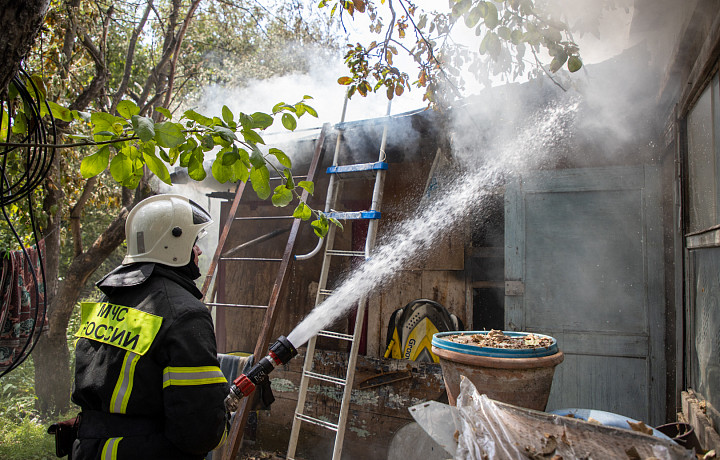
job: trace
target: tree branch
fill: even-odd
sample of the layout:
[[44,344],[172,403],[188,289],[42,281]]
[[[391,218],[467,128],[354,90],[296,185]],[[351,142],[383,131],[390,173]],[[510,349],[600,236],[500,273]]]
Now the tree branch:
[[109,78],[109,71],[105,63],[104,52],[108,29],[108,22],[110,17],[113,13],[112,5],[107,11],[103,27],[103,32],[100,49],[91,40],[88,34],[81,30],[82,37],[81,42],[92,58],[95,64],[96,74],[89,85],[85,87],[83,91],[69,107],[70,110],[83,110],[89,106],[91,102],[97,98],[103,92],[105,85]]
[[136,45],[140,34],[146,23],[153,5],[153,0],[149,0],[142,17],[137,27],[134,29],[129,42],[125,59],[125,66],[123,76],[120,84],[116,92],[113,97],[112,103],[109,112],[114,113],[118,104],[126,92],[130,78]]
[[62,51],[62,55],[64,58],[59,66],[62,80],[66,78],[70,70],[70,66],[73,56],[73,51],[77,36],[77,25],[75,21],[75,13],[80,4],[80,0],[71,0],[67,5],[68,24],[66,29]]
[[188,12],[185,17],[182,25],[176,36],[174,49],[173,52],[174,56],[171,62],[171,66],[168,78],[168,85],[165,94],[164,106],[167,107],[172,96],[175,76],[175,71],[183,40],[188,27],[194,13],[202,0],[193,0]]
[[74,253],[74,257],[77,257],[81,255],[83,251],[82,244],[82,237],[81,218],[83,209],[96,187],[98,176],[94,176],[86,181],[82,194],[70,211],[70,223],[73,240]]

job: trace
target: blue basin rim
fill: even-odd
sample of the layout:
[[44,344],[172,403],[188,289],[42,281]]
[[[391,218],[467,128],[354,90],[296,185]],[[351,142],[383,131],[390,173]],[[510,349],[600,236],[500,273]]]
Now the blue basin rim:
[[[552,355],[558,352],[557,342],[554,338],[543,334],[532,333],[534,335],[543,338],[549,338],[552,342],[550,346],[524,349],[509,349],[486,347],[480,347],[475,345],[456,343],[446,337],[463,334],[465,335],[486,334],[490,331],[452,331],[433,334],[432,345],[437,348],[453,351],[460,353],[479,356],[503,358],[518,358],[541,357]],[[503,331],[503,334],[510,337],[523,337],[531,333],[526,332]]]

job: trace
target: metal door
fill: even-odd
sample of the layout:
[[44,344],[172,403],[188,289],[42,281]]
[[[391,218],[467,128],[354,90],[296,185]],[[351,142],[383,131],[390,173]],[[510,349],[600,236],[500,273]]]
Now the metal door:
[[651,167],[625,167],[546,171],[537,171],[515,179],[506,189],[505,254],[506,295],[505,320],[507,329],[543,333],[557,338],[566,360],[557,367],[548,408],[590,408],[617,413],[655,425],[663,423],[665,411],[664,319],[663,254],[658,169]]

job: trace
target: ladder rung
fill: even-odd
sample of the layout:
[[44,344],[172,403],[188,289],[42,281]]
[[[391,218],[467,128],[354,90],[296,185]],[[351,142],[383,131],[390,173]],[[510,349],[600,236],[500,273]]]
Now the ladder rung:
[[[270,180],[276,180],[280,179],[282,180],[286,180],[288,179],[284,176],[273,176],[268,179]],[[291,177],[295,180],[296,179],[302,179],[307,178],[307,175],[294,175]]]
[[320,289],[319,291],[320,295],[327,296],[328,296],[332,295],[334,291],[332,290],[324,289]]
[[291,216],[246,216],[242,217],[234,217],[234,220],[276,220],[291,219],[295,219],[295,217]]
[[327,174],[334,174],[358,176],[359,175],[364,176],[368,175],[362,173],[371,173],[369,177],[372,177],[372,173],[382,170],[388,170],[388,163],[380,161],[372,163],[369,163],[333,166],[328,167],[326,171]]
[[309,377],[314,379],[328,382],[343,386],[347,385],[346,384],[346,380],[339,378],[309,371],[302,372],[303,374]]
[[255,305],[239,304],[217,303],[206,302],[205,305],[209,306],[224,307],[245,308],[262,309],[266,309],[269,307],[265,305]]
[[329,255],[339,256],[358,257],[362,257],[366,256],[364,251],[359,251],[339,250],[326,250],[326,254]]
[[241,257],[222,257],[218,260],[227,261],[247,261],[270,262],[282,262],[283,259],[271,258],[263,258]]
[[353,339],[353,335],[346,334],[330,331],[324,330],[320,330],[317,335],[326,337],[330,338],[334,338],[343,340],[352,341]]
[[374,219],[380,219],[382,214],[378,211],[366,211],[344,212],[333,212],[325,213],[328,218],[334,218],[340,220],[351,220]]
[[323,427],[336,432],[338,431],[338,425],[333,423],[322,420],[302,414],[295,413],[295,417],[298,419],[318,426]]

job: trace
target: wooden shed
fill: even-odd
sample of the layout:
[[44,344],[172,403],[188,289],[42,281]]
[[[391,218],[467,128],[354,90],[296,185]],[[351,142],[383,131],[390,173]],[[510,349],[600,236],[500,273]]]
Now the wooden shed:
[[[718,291],[720,136],[718,61],[720,57],[720,11],[713,0],[672,1],[635,0],[630,33],[636,44],[611,60],[587,67],[587,80],[579,79],[577,91],[562,92],[548,80],[496,87],[444,113],[423,111],[392,117],[386,151],[388,166],[379,234],[380,239],[423,206],[423,197],[444,181],[453,181],[459,153],[474,159],[476,166],[493,165],[500,150],[496,141],[519,136],[540,122],[548,111],[577,104],[567,125],[553,127],[563,135],[551,137],[544,157],[525,156],[522,167],[514,164],[489,184],[482,197],[428,249],[412,259],[382,287],[370,292],[362,346],[344,452],[346,458],[384,457],[397,431],[412,420],[406,408],[421,401],[442,399],[444,393],[439,365],[384,359],[388,320],[394,310],[419,297],[438,301],[463,320],[468,331],[496,328],[544,333],[556,337],[566,357],[556,373],[548,409],[584,407],[626,415],[655,426],[679,419],[692,422],[702,450],[719,447],[720,365]],[[297,358],[271,376],[277,401],[270,411],[260,411],[246,438],[271,451],[286,448],[295,404],[302,358]],[[322,172],[328,166],[338,131],[349,162],[376,161],[385,118],[336,125],[324,141],[322,165],[311,204],[322,209],[328,178]],[[277,270],[269,263],[226,262],[219,266],[218,300],[265,305]],[[313,308],[321,260],[293,261],[286,290],[282,293],[275,335],[288,334]],[[221,351],[252,351],[260,326],[261,312],[217,309],[218,346]],[[227,248],[242,245],[282,228],[277,221],[245,221],[234,227]],[[301,436],[300,453],[308,458],[328,458],[331,434],[311,429]],[[319,416],[330,418],[339,408],[339,392],[320,384],[311,390],[311,404]],[[320,340],[320,366],[329,373],[342,372],[348,350]],[[341,202],[345,210],[368,209],[371,192],[368,184],[354,183],[344,190]],[[279,257],[285,237],[278,235],[242,249],[243,257]],[[366,230],[362,223],[347,221],[336,246],[356,250]],[[243,200],[239,215],[288,215],[288,211],[256,199]],[[309,157],[318,136],[312,133],[285,149],[295,158]],[[308,226],[302,226],[296,253],[309,253],[318,241]],[[374,386],[374,377],[384,372],[398,379]],[[335,273],[349,273],[354,265],[347,261],[332,268]],[[332,327],[345,332],[352,330],[352,320],[343,320]],[[297,159],[294,168],[307,170],[307,163]]]

